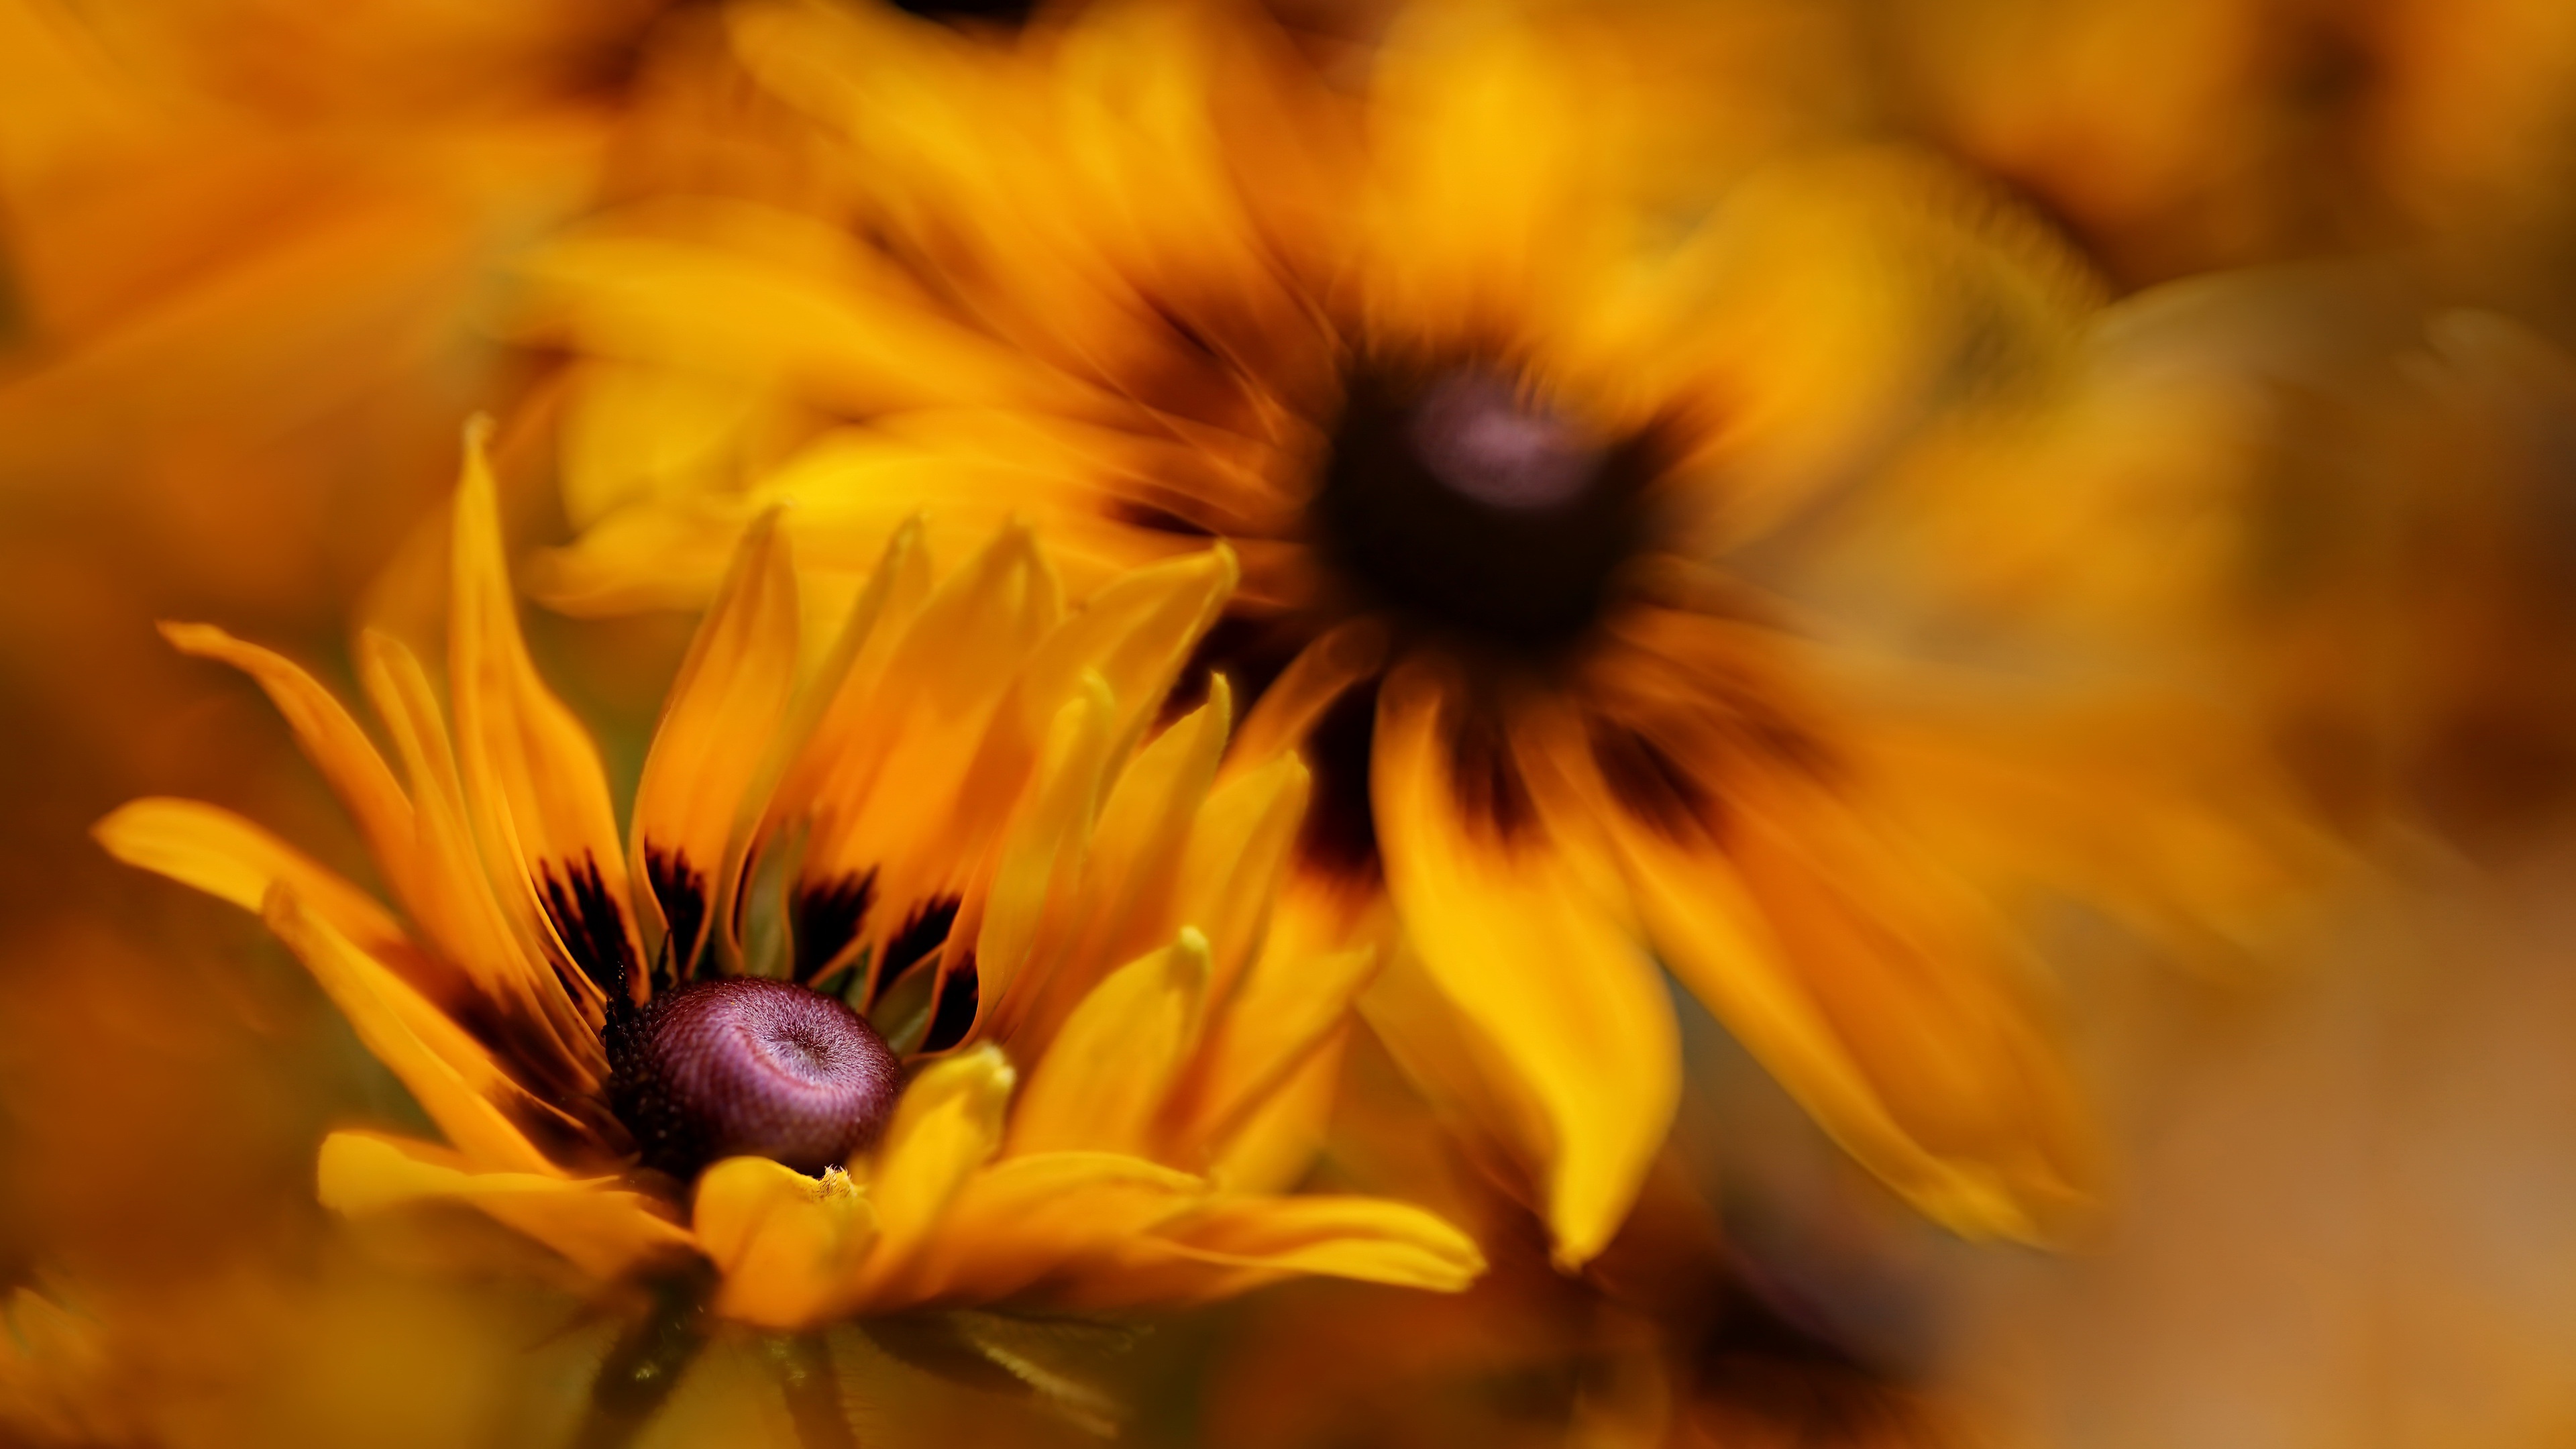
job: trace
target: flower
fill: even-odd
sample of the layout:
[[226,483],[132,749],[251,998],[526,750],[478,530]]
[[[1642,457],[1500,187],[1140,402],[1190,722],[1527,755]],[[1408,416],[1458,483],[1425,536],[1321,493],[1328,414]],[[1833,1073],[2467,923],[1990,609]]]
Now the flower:
[[1337,1042],[1371,959],[1267,934],[1269,904],[1308,786],[1293,755],[1216,781],[1230,709],[1224,690],[1147,740],[1157,701],[1235,577],[1221,547],[1122,577],[1071,612],[1029,532],[1008,529],[944,580],[904,529],[811,674],[800,668],[798,581],[777,528],[755,528],[693,643],[654,737],[622,839],[595,745],[536,673],[515,621],[491,479],[476,453],[456,500],[448,675],[453,731],[411,649],[382,633],[362,640],[360,671],[405,767],[400,782],[350,714],[299,666],[205,625],[168,627],[181,649],[243,668],[270,694],[361,826],[409,927],[349,882],[250,822],[198,802],[147,798],[101,821],[97,836],[118,857],[262,912],[447,1139],[440,1145],[356,1129],[332,1134],[320,1153],[322,1199],[352,1213],[430,1197],[468,1202],[602,1278],[668,1279],[704,1258],[721,1315],[781,1331],[921,1305],[988,1302],[1036,1291],[1083,1306],[1196,1300],[1307,1272],[1454,1291],[1481,1269],[1474,1244],[1427,1211],[1373,1198],[1287,1195],[1329,1101]]
[[2281,883],[2270,779],[2208,711],[2173,690],[2063,686],[2047,653],[1875,554],[1865,485],[1920,435],[1953,462],[2006,440],[2081,351],[2094,286],[2034,222],[1921,157],[1843,145],[1768,156],[1815,124],[1788,103],[1703,115],[1709,51],[1759,76],[1743,36],[1652,11],[1418,5],[1398,16],[1357,97],[1241,7],[1103,3],[1005,44],[870,9],[785,3],[730,11],[742,67],[812,119],[841,184],[811,213],[696,194],[649,199],[533,264],[529,335],[582,352],[564,429],[567,499],[584,536],[552,562],[547,597],[570,610],[625,609],[702,592],[721,543],[783,499],[809,556],[854,561],[927,500],[956,522],[1026,513],[1067,543],[1083,579],[1227,540],[1246,575],[1198,660],[1255,700],[1236,748],[1256,761],[1294,742],[1318,772],[1289,908],[1391,951],[1368,1015],[1424,1084],[1517,1162],[1565,1266],[1591,1258],[1614,1233],[1673,1114],[1680,1059],[1664,967],[1700,996],[1853,1153],[1929,1213],[1961,1231],[2043,1239],[2091,1197],[2089,1152],[2007,907],[2062,890],[2159,929],[2237,931]]

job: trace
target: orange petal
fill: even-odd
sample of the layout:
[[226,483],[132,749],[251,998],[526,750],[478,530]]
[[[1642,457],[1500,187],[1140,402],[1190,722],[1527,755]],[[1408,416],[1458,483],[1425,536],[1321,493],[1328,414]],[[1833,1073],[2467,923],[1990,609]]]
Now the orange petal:
[[763,788],[785,761],[782,727],[795,682],[799,621],[795,575],[773,514],[747,535],[733,569],[695,637],[669,696],[638,786],[634,815],[632,868],[639,897],[650,893],[669,927],[668,967],[676,979],[689,980],[712,939],[728,965],[738,965],[738,948],[728,926],[750,833],[766,800]]

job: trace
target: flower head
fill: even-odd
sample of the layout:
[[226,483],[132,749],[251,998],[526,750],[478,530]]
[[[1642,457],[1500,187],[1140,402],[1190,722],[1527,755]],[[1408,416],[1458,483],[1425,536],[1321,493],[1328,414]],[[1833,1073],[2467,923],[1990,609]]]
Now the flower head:
[[[860,221],[855,236],[777,208],[665,199],[564,244],[536,266],[535,329],[592,357],[573,382],[566,478],[588,527],[548,580],[566,607],[611,609],[689,592],[713,541],[784,498],[811,554],[854,558],[930,499],[951,519],[1031,514],[1098,571],[1231,543],[1245,576],[1195,663],[1252,697],[1238,758],[1302,749],[1317,773],[1290,906],[1362,938],[1401,921],[1370,1015],[1415,1074],[1511,1149],[1567,1263],[1595,1254],[1617,1227],[1672,1116],[1680,1055],[1660,963],[1696,991],[1850,1149],[1928,1212],[1965,1231],[2041,1237],[2089,1195],[2089,1157],[2002,904],[2030,886],[2072,887],[2142,921],[2226,919],[2252,908],[2281,872],[2240,820],[2269,810],[2263,776],[2176,696],[2052,695],[1944,662],[1901,661],[1902,633],[1872,626],[1907,580],[1804,571],[1804,557],[1839,538],[1877,466],[1932,418],[1952,440],[2041,403],[2079,342],[2093,286],[2036,225],[1921,158],[1846,147],[1767,164],[1746,129],[1690,132],[1702,163],[1669,164],[1685,107],[1651,50],[1709,38],[1675,22],[1644,43],[1603,12],[1419,5],[1401,14],[1356,97],[1241,7],[1111,2],[1003,43],[873,10],[786,3],[731,12],[740,64],[825,136]],[[695,400],[650,449],[607,420],[640,418],[638,376]],[[778,468],[737,476],[756,439],[803,441]]]
[[1229,704],[1223,691],[1156,733],[1154,707],[1234,579],[1222,548],[1126,576],[1070,611],[1032,538],[1010,529],[944,579],[904,529],[815,668],[800,664],[797,580],[777,528],[755,528],[696,638],[659,726],[622,836],[595,745],[536,673],[516,625],[490,478],[477,455],[457,496],[447,712],[411,649],[384,634],[364,639],[360,670],[404,766],[399,780],[351,715],[296,664],[203,625],[168,629],[179,647],[244,668],[269,692],[362,827],[407,921],[253,823],[194,801],[138,800],[97,827],[115,855],[263,912],[442,1132],[443,1144],[344,1130],[323,1146],[321,1195],[349,1212],[431,1197],[467,1201],[604,1278],[713,1264],[719,1312],[779,1329],[926,1303],[982,1302],[1032,1292],[1089,1305],[1207,1298],[1303,1271],[1455,1289],[1480,1268],[1475,1247],[1437,1217],[1390,1201],[1277,1195],[1302,1169],[1351,999],[1372,963],[1268,933],[1268,907],[1307,789],[1294,758],[1218,782]]

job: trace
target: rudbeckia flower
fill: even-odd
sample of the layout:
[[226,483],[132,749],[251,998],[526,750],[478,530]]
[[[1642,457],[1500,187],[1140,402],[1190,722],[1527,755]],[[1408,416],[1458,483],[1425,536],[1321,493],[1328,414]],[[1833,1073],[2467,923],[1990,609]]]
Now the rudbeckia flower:
[[[564,421],[567,505],[584,532],[543,584],[559,607],[610,611],[702,595],[726,541],[782,499],[806,556],[851,565],[929,499],[952,521],[1029,515],[1068,545],[1076,584],[1227,540],[1245,577],[1197,661],[1255,699],[1237,748],[1252,762],[1295,744],[1318,772],[1289,903],[1318,930],[1395,943],[1367,1010],[1409,1068],[1514,1163],[1568,1266],[1594,1256],[1616,1230],[1673,1115],[1680,1061],[1665,968],[1706,1002],[1853,1153],[1929,1213],[1964,1232],[2044,1238],[2091,1194],[2087,1150],[2005,908],[2021,890],[2071,888],[2140,923],[2237,921],[2278,875],[2217,801],[2262,808],[2261,777],[2169,696],[2145,712],[2046,689],[2051,653],[2013,653],[1911,604],[1902,571],[1809,572],[1901,441],[1928,430],[1964,447],[2049,397],[2096,294],[2038,226],[1919,156],[1827,145],[1762,159],[1798,123],[1709,118],[1702,58],[1729,45],[1722,22],[1655,10],[1421,5],[1398,15],[1356,94],[1244,7],[1103,3],[1010,40],[959,33],[872,8],[753,4],[729,12],[739,63],[806,117],[839,167],[834,206],[810,212],[666,195],[568,240],[532,265],[529,335],[581,354]],[[1969,665],[2008,658],[2013,699]]]
[[[755,528],[698,633],[657,728],[623,835],[595,744],[534,671],[515,618],[490,477],[477,458],[456,499],[447,683],[452,719],[412,650],[381,633],[363,640],[359,669],[404,767],[399,779],[350,714],[295,663],[203,624],[168,628],[180,649],[243,668],[270,694],[359,823],[407,921],[252,822],[197,802],[149,798],[118,810],[96,832],[116,856],[263,913],[445,1137],[435,1144],[351,1129],[323,1144],[320,1196],[350,1213],[431,1198],[469,1203],[603,1279],[705,1280],[717,1314],[784,1332],[856,1315],[1043,1295],[1084,1308],[1198,1300],[1307,1272],[1453,1291],[1481,1269],[1476,1247],[1427,1211],[1367,1197],[1286,1196],[1329,1103],[1337,1043],[1371,958],[1267,932],[1270,905],[1309,787],[1293,755],[1216,783],[1230,710],[1224,689],[1147,739],[1159,700],[1236,576],[1222,547],[1123,576],[1072,611],[1028,532],[1008,529],[944,579],[903,529],[816,664],[800,660],[798,582],[777,529]],[[609,1365],[667,1387],[669,1334],[649,1324]],[[699,1294],[671,1292],[660,1325],[695,1310]]]

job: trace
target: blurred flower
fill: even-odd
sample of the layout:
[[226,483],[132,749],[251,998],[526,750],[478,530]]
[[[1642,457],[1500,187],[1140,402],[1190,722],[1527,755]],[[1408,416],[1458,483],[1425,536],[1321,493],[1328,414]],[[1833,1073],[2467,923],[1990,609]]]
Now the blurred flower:
[[2323,0],[2093,0],[2040,4],[2023,0],[1937,0],[1888,10],[1897,105],[1961,153],[2042,198],[2125,284],[2143,284],[2212,269],[2419,243],[2473,264],[2459,280],[2481,290],[2503,279],[2497,266],[2542,236],[2562,236],[2570,220],[2562,200],[2576,153],[2576,16],[2552,0],[2405,0],[2360,6]]
[[[1004,45],[875,11],[758,4],[731,12],[741,64],[820,127],[841,182],[817,221],[769,207],[666,196],[555,248],[533,268],[532,335],[583,351],[565,454],[568,508],[585,531],[543,584],[560,606],[599,611],[696,596],[727,539],[780,499],[808,556],[854,564],[916,507],[952,528],[1022,513],[1063,544],[1087,576],[1228,539],[1246,579],[1198,660],[1256,697],[1239,746],[1254,756],[1301,741],[1319,774],[1290,905],[1333,931],[1376,932],[1390,898],[1405,935],[1368,1002],[1372,1020],[1437,1096],[1462,1107],[1525,1178],[1570,1265],[1608,1241],[1673,1113],[1679,1052],[1659,960],[1709,1003],[1854,1153],[1929,1212],[1962,1231],[2043,1238],[2090,1193],[2084,1142],[2002,910],[2023,889],[2066,889],[2147,923],[2244,920],[2283,874],[2237,819],[2274,810],[2261,770],[2185,695],[2100,689],[2102,662],[1993,644],[1903,591],[1942,569],[1817,572],[1870,500],[1859,484],[1927,426],[1968,453],[2050,403],[2081,345],[2092,285],[2028,219],[1920,157],[1841,146],[1767,157],[1764,126],[1701,114],[1691,68],[1655,62],[1693,23],[1666,12],[1422,7],[1400,14],[1355,99],[1241,10],[1109,3]],[[2017,521],[1967,505],[1948,526],[1968,538]],[[2002,617],[2046,616],[2045,593]]]
[[[477,453],[457,498],[449,640],[453,739],[418,658],[388,635],[366,638],[361,672],[406,764],[406,790],[346,711],[296,664],[206,626],[171,626],[173,643],[246,670],[269,692],[364,830],[413,932],[341,877],[239,816],[191,801],[139,800],[97,827],[113,854],[263,913],[448,1139],[446,1146],[348,1130],[323,1146],[321,1196],[349,1212],[432,1198],[467,1201],[600,1277],[663,1281],[664,1309],[604,1372],[668,1391],[670,1325],[697,1311],[687,1263],[712,1262],[716,1312],[787,1331],[854,1314],[1044,1294],[1085,1306],[1200,1300],[1306,1272],[1456,1290],[1481,1268],[1475,1246],[1430,1213],[1382,1199],[1276,1195],[1299,1175],[1329,1093],[1335,1046],[1371,957],[1266,937],[1270,900],[1306,795],[1306,770],[1289,755],[1216,783],[1230,710],[1223,689],[1139,748],[1158,701],[1235,577],[1222,548],[1123,576],[1073,612],[1025,531],[1005,530],[962,571],[937,580],[913,530],[901,531],[812,677],[800,683],[798,582],[775,527],[756,528],[700,630],[656,732],[622,846],[595,746],[535,673],[515,621],[491,479]],[[902,1082],[888,1040],[923,1063]]]

